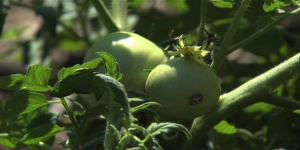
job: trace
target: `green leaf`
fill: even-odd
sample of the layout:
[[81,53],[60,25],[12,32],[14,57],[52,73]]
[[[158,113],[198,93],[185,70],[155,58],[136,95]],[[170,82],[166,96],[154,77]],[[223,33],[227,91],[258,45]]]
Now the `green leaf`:
[[149,102],[149,99],[147,98],[134,97],[132,98],[128,98],[129,103],[136,102],[142,103]]
[[133,1],[129,1],[129,5],[133,7],[139,7],[147,0],[131,0]]
[[51,96],[56,97],[64,97],[69,95],[73,93],[84,94],[94,93],[96,98],[96,99],[100,99],[102,95],[105,91],[105,84],[102,79],[101,81],[97,79],[99,78],[95,77],[95,73],[90,69],[81,69],[77,70],[72,74],[68,76],[62,80],[56,83],[52,91],[51,92]]
[[147,102],[145,103],[144,103],[140,105],[136,106],[132,108],[131,109],[131,113],[134,114],[142,111],[146,109],[151,106],[161,106],[162,107],[159,103],[155,102]]
[[104,52],[97,52],[96,54],[100,56],[105,62],[105,66],[107,74],[113,77],[113,78],[118,80],[119,81],[123,78],[123,74],[120,73],[119,65],[118,64],[116,60],[113,56],[108,53]]
[[264,115],[269,112],[273,110],[274,107],[271,105],[267,103],[261,102],[257,103],[256,103],[252,105],[251,105],[244,109],[245,112],[248,113],[262,113],[262,115]]
[[157,124],[159,121],[159,116],[155,110],[148,108],[147,108],[143,110],[143,113],[153,115],[154,116],[154,120]]
[[279,8],[281,8],[291,5],[298,5],[300,4],[296,1],[298,0],[264,0],[265,4],[264,2],[263,8],[265,12],[268,12],[273,11]]
[[58,76],[59,80],[63,80],[64,79],[70,75],[74,74],[77,69],[83,68],[87,68],[95,70],[100,68],[100,65],[101,67],[103,63],[103,59],[99,58],[95,59],[91,61],[84,63],[81,65],[78,64],[71,67],[65,68],[63,68],[59,71]]
[[108,106],[105,104],[101,104],[99,105],[98,105],[94,107],[93,107],[85,112],[83,116],[84,119],[88,119],[99,116],[100,115],[108,112]]
[[133,97],[139,97],[146,98],[147,96],[144,92],[137,90],[133,89],[129,89],[125,91],[127,92],[127,94],[132,96]]
[[122,137],[120,132],[118,130],[113,124],[109,124],[109,127],[112,128],[115,133],[115,135],[116,135],[118,140]]
[[236,134],[236,128],[228,123],[228,122],[223,120],[223,121],[219,123],[219,124],[214,127],[215,130],[220,133],[225,134]]
[[27,114],[31,112],[49,104],[47,99],[43,94],[32,92],[21,92],[21,93],[14,96],[10,99],[8,101],[5,106],[3,111],[0,112],[0,120],[3,120],[19,115]]
[[15,147],[15,144],[12,139],[14,139],[8,135],[10,134],[5,133],[1,133],[0,136],[0,145],[1,145],[12,148]]
[[166,122],[164,123],[152,123],[147,129],[148,133],[152,134],[151,135],[151,136],[155,136],[159,135],[163,133],[168,133],[174,131],[180,131],[182,132],[187,136],[188,140],[191,140],[192,138],[190,131],[185,127],[183,125],[174,123]]
[[52,137],[57,133],[63,130],[61,127],[55,124],[49,123],[51,124],[46,124],[41,126],[34,129],[30,132],[24,135],[22,139],[16,144],[16,148],[24,148],[29,146],[38,144],[39,142],[44,141]]
[[[113,78],[109,76],[102,74],[97,74],[96,77],[101,80],[105,82],[106,84],[107,89],[108,93],[111,98],[111,103],[112,101],[119,104],[120,106],[124,111],[124,112],[128,113],[130,112],[129,107],[127,95],[123,85],[120,82]],[[110,112],[113,110],[109,110]]]
[[132,135],[129,135],[127,134],[123,136],[120,140],[118,144],[118,148],[120,149],[124,149],[124,147],[127,143],[132,137]]
[[21,129],[21,128],[18,124],[14,123],[14,124],[3,126],[0,127],[0,133],[11,131],[20,131]]
[[40,113],[35,117],[34,117],[28,125],[27,127],[28,131],[30,131],[36,128],[37,127],[41,126],[45,124],[52,123],[57,123],[57,122],[59,118],[59,114],[57,113],[55,113],[47,111],[46,112]]
[[292,112],[299,114],[300,114],[300,109],[296,110],[295,110]]
[[187,6],[186,0],[175,0],[177,1],[173,0],[166,0],[167,5],[168,5],[173,8],[180,12],[180,13],[184,13],[188,11],[189,9],[188,4]]
[[63,51],[70,52],[76,52],[80,51],[88,46],[86,44],[84,41],[79,41],[78,39],[66,38],[64,39],[60,39],[58,45]]
[[221,8],[232,8],[235,3],[234,0],[210,0],[210,2],[212,2],[214,6]]
[[213,137],[214,141],[217,145],[226,149],[227,148],[236,148],[237,144],[237,138],[236,136],[237,130],[234,126],[230,125],[227,121],[223,120],[223,121],[219,123],[219,124],[214,127]]
[[37,65],[33,65],[31,66],[30,66],[26,75],[25,76],[21,74],[12,74],[14,75],[4,76],[0,77],[0,89],[17,91],[18,90],[27,90],[34,91],[43,92],[51,90],[51,88],[48,84],[51,72],[51,68],[46,67],[46,66]]

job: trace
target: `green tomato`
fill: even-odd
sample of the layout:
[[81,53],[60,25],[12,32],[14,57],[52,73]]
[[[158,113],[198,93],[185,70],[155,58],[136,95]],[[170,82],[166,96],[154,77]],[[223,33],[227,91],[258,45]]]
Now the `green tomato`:
[[148,98],[152,101],[160,103],[163,107],[154,107],[154,108],[160,116],[160,120],[165,121],[172,121],[176,120],[178,123],[182,120],[189,119],[193,119],[207,113],[217,104],[221,91],[220,87],[219,80],[214,71],[208,66],[199,64],[192,60],[181,57],[179,58],[175,58],[157,66],[150,74],[146,82],[146,86],[145,87]]
[[[97,40],[87,52],[85,56],[84,61],[85,62],[92,60],[99,57],[96,53],[102,51],[106,52],[112,55],[116,60],[120,68],[120,72],[124,74],[124,77],[121,82],[125,87],[127,89],[134,89],[139,90],[145,92],[145,84],[148,76],[150,72],[143,69],[148,69],[152,70],[158,65],[162,63],[167,61],[167,56],[165,52],[155,44],[143,37],[135,33],[127,32],[121,31],[123,32],[116,32],[109,34],[106,36]],[[104,74],[104,66],[99,71]]]

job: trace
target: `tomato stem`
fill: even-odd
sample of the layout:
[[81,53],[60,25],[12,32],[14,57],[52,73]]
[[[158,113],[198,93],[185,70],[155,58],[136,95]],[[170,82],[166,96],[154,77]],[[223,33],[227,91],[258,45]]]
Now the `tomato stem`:
[[225,59],[227,54],[227,50],[231,42],[236,30],[238,27],[239,23],[242,18],[244,13],[247,9],[251,0],[243,0],[242,4],[241,5],[236,13],[234,18],[227,31],[221,44],[221,45],[217,51],[216,49],[216,53],[217,53],[211,65],[211,66],[216,73],[217,73],[220,68],[221,68],[222,64]]
[[[210,113],[195,119],[193,124],[191,128],[191,132],[193,136],[193,141],[189,143],[185,146],[185,149],[189,149],[195,145],[207,132],[220,122],[239,110],[255,103],[263,101],[278,105],[282,107],[286,107],[294,109],[300,109],[300,104],[297,102],[281,98],[277,98],[275,102],[271,102],[271,100],[265,101],[270,94],[274,94],[273,89],[285,82],[295,75],[300,73],[300,57],[300,53],[296,54],[296,55],[284,62],[270,70],[260,75],[249,81],[232,91],[221,96],[219,102]],[[288,104],[282,104],[284,103],[290,103]],[[271,99],[274,101],[275,99]]]
[[92,2],[98,13],[100,18],[103,22],[106,27],[110,33],[113,32],[115,32],[120,31],[120,30],[110,15],[110,14],[105,6],[102,1],[103,0],[94,0],[90,1]]
[[129,31],[128,27],[128,23],[127,8],[127,0],[112,0],[112,13],[114,20],[119,28],[120,29],[123,31]]
[[283,16],[282,17],[275,20],[271,23],[267,25],[263,28],[257,31],[253,34],[240,42],[230,47],[227,53],[228,54],[229,54],[239,48],[243,46],[244,46],[252,41],[265,33],[274,27],[279,23],[295,15],[300,13],[300,8],[299,8],[289,13],[287,13]]
[[207,6],[207,0],[202,0],[201,7],[200,22],[199,37],[198,41],[198,45],[202,45],[204,37],[206,18]]
[[84,146],[82,145],[84,144],[81,138],[82,136],[79,128],[77,122],[76,118],[75,118],[73,113],[65,99],[66,98],[60,98],[61,102],[65,109],[69,117],[75,131],[75,134],[77,138],[79,143],[80,143],[80,146]]

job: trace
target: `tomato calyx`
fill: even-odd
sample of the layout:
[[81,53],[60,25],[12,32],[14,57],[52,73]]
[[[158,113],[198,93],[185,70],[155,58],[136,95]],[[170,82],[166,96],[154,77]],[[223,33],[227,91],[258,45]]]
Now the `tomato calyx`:
[[179,38],[179,47],[178,51],[174,52],[175,51],[168,51],[169,54],[175,56],[177,56],[183,54],[186,58],[190,58],[198,63],[202,65],[208,65],[203,61],[204,57],[210,54],[210,51],[205,50],[201,50],[201,46],[185,46],[183,38],[183,36],[182,34]]

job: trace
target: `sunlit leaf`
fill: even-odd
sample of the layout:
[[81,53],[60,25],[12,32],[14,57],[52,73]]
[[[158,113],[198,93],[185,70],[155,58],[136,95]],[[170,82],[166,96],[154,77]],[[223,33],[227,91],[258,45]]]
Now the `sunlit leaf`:
[[273,108],[273,106],[269,104],[261,102],[257,103],[256,103],[252,105],[247,107],[247,108],[244,109],[245,112],[250,113],[256,113],[260,112],[266,114],[264,113],[270,112]]
[[123,77],[124,76],[120,73],[120,69],[118,64],[116,60],[113,56],[108,53],[104,52],[98,52],[97,55],[99,55],[105,62],[105,66],[107,74],[120,81]]
[[187,6],[186,0],[166,0],[167,5],[168,5],[173,8],[182,13],[184,13],[188,11],[189,9],[188,4]]
[[51,88],[48,84],[49,79],[51,74],[51,68],[39,65],[33,65],[31,66],[30,66],[26,75],[19,74],[15,74],[7,76],[1,76],[0,79],[0,89],[9,90],[15,90],[13,91],[20,90],[24,90],[37,91],[42,92],[51,90]]
[[214,6],[221,8],[232,8],[235,3],[234,0],[210,0],[210,2],[212,2]]
[[0,144],[4,146],[12,148],[16,146],[14,145],[17,143],[13,142],[13,139],[12,141],[13,137],[10,137],[9,134],[5,133],[1,133],[0,136]]
[[228,122],[223,120],[223,121],[216,125],[214,128],[217,132],[225,134],[235,134],[236,132],[236,128],[228,123]]
[[293,112],[295,113],[300,114],[300,110],[294,110]]
[[138,7],[142,5],[146,0],[131,0],[133,1],[129,1],[129,5],[133,7]]
[[264,0],[265,4],[264,2],[263,8],[265,12],[268,12],[276,10],[277,8],[281,8],[291,5],[296,5],[300,4],[296,1],[298,0]]
[[77,64],[71,67],[65,68],[63,68],[59,71],[58,76],[59,80],[63,80],[64,79],[68,76],[74,74],[77,69],[84,68],[96,69],[100,68],[100,67],[103,63],[103,59],[99,58],[93,60],[92,61],[86,62],[80,65],[81,64]]
[[81,50],[85,48],[86,47],[86,43],[84,41],[80,41],[77,39],[73,39],[69,38],[67,39],[63,39],[59,40],[59,43],[58,44],[61,49],[67,52],[76,52]]
[[133,97],[134,98],[130,98],[127,100],[131,103],[132,102],[139,102],[140,103],[149,102],[149,99],[147,98]]
[[219,124],[214,127],[213,138],[215,143],[219,146],[225,148],[232,148],[236,147],[237,143],[237,139],[236,136],[237,130],[234,126],[230,125],[227,121],[223,120],[223,121],[219,123]]

